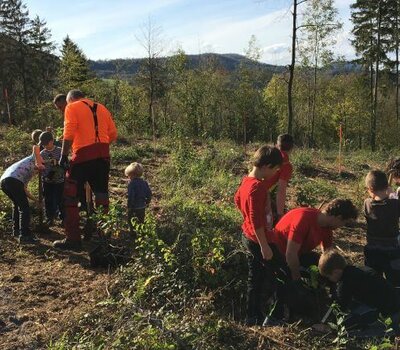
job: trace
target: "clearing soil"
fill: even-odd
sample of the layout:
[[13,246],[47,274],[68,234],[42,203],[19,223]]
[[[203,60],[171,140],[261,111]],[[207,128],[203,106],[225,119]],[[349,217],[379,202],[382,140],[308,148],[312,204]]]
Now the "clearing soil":
[[97,301],[106,296],[110,275],[103,269],[96,270],[89,267],[88,251],[91,245],[87,244],[81,253],[55,251],[51,246],[52,241],[63,237],[61,229],[57,228],[45,234],[38,233],[40,240],[38,244],[30,246],[19,246],[15,240],[5,235],[0,236],[1,241],[0,256],[0,347],[5,350],[18,349],[44,349],[52,336],[60,333],[71,319],[75,319],[88,310],[94,307]]

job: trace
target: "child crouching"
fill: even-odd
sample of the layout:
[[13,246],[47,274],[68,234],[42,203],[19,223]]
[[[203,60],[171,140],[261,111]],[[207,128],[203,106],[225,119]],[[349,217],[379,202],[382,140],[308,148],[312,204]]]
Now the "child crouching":
[[356,320],[355,306],[360,307],[360,305],[375,309],[385,317],[390,317],[392,321],[392,327],[396,334],[399,334],[400,301],[395,288],[382,277],[377,274],[374,270],[368,267],[358,268],[354,266],[348,265],[344,257],[334,249],[331,249],[326,251],[321,255],[318,266],[320,274],[336,284],[336,300],[341,308],[349,313],[345,326],[349,326],[355,323],[351,321],[352,317]]

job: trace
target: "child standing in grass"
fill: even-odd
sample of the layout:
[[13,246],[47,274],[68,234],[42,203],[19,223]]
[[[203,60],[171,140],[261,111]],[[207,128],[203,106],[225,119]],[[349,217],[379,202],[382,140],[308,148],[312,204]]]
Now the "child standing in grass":
[[[248,175],[244,177],[235,195],[234,199],[236,206],[240,211],[243,217],[242,232],[242,241],[248,252],[248,271],[247,294],[247,308],[246,325],[250,326],[257,325],[261,325],[265,317],[262,308],[262,299],[264,284],[270,268],[269,264],[274,263],[279,254],[272,243],[274,239],[272,232],[267,229],[266,206],[268,189],[268,179],[272,177],[278,170],[283,160],[281,153],[278,149],[272,146],[263,146],[257,150],[254,156],[252,169]],[[272,284],[271,279],[268,283]]]
[[364,249],[365,260],[365,264],[374,269],[380,274],[384,273],[387,280],[395,286],[400,286],[400,250],[398,238],[399,232],[400,202],[395,198],[389,198],[388,187],[388,179],[384,172],[377,170],[368,172],[365,182],[370,198],[366,199],[364,203],[364,213],[367,224],[367,244]]
[[129,165],[125,170],[125,174],[130,180],[128,186],[128,217],[130,228],[133,233],[132,219],[136,219],[137,223],[143,223],[145,218],[145,208],[151,202],[152,192],[148,184],[145,180],[141,178],[143,174],[143,167],[141,163],[134,162]]
[[40,205],[39,201],[28,191],[27,186],[37,170],[37,166],[35,164],[35,156],[33,154],[13,164],[5,170],[0,179],[1,188],[4,193],[10,198],[13,203],[13,235],[17,237],[20,243],[35,243],[35,239],[32,234],[30,228],[30,210],[28,200],[28,198],[34,201]]
[[52,132],[46,131],[39,136],[39,146],[44,148],[40,153],[41,156],[44,162],[45,168],[41,175],[43,180],[43,190],[47,222],[48,226],[52,226],[57,216],[62,220],[63,218],[63,207],[62,203],[63,199],[64,179],[64,170],[57,164],[61,156],[61,148],[54,145],[54,138]]

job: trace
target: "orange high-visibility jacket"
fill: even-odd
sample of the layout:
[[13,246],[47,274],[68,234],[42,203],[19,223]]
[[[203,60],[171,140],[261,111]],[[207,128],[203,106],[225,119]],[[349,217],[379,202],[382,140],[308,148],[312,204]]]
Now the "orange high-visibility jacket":
[[82,148],[99,142],[108,144],[117,139],[117,130],[111,114],[105,106],[97,102],[98,137],[98,141],[96,138],[95,124],[93,114],[89,106],[84,103],[85,102],[93,107],[94,103],[93,101],[85,98],[68,104],[65,109],[64,128],[63,139],[72,141],[72,152],[75,153]]

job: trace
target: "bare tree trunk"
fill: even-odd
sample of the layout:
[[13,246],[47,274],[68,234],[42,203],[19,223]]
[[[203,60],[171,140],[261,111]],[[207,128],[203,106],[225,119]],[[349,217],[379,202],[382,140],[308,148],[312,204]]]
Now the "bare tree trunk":
[[293,11],[292,34],[291,63],[289,67],[289,71],[288,94],[288,127],[287,132],[292,135],[293,129],[293,106],[292,97],[293,83],[295,67],[296,53],[296,45],[297,23],[297,10],[298,0],[293,0]]
[[379,55],[381,40],[381,4],[379,1],[378,16],[378,21],[377,44],[377,55],[375,63],[375,74],[374,87],[373,104],[373,108],[371,128],[371,150],[374,151],[376,150],[376,132],[377,118],[378,110],[377,112],[378,102],[378,94],[379,72],[379,62],[380,64]]

